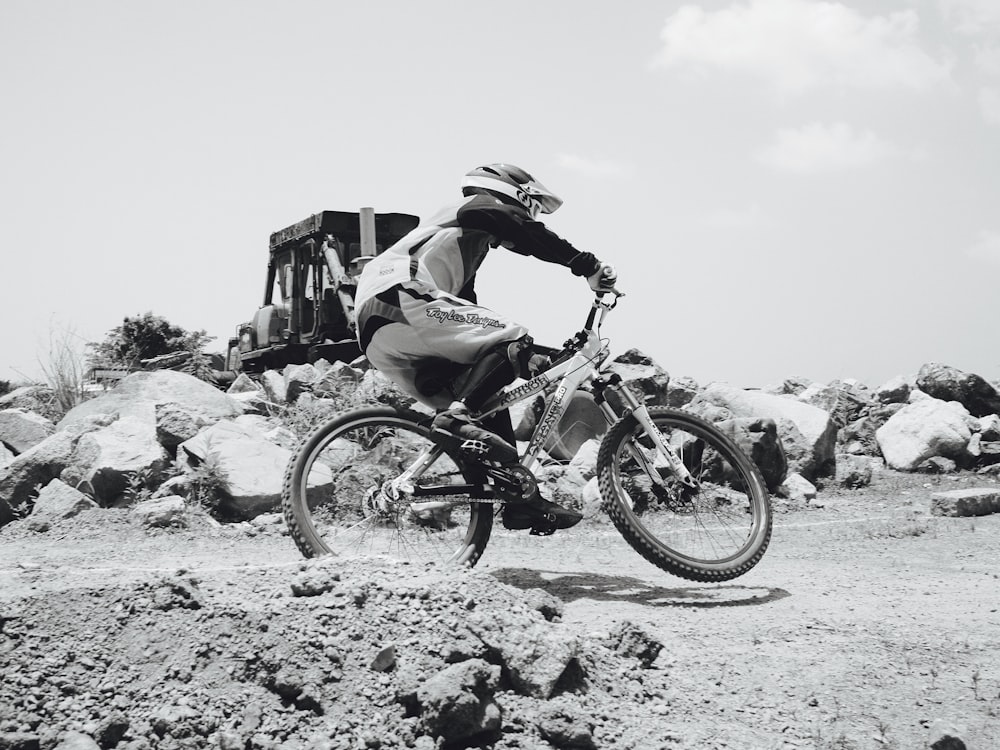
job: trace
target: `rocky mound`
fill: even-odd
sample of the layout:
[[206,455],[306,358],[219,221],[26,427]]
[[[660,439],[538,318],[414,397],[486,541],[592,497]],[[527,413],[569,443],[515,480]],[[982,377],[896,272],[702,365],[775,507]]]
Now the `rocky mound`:
[[559,623],[561,602],[539,590],[523,592],[477,572],[418,568],[382,560],[324,560],[285,570],[247,571],[243,580],[209,586],[184,571],[145,582],[15,600],[0,609],[0,748],[224,748],[324,748],[547,747],[572,748],[656,746],[657,691],[644,687],[643,672],[654,663],[661,646],[627,622],[612,632],[581,638]]

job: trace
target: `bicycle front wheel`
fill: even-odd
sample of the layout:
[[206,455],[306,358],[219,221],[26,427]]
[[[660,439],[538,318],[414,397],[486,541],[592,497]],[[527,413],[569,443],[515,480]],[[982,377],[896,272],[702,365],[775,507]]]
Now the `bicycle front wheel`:
[[[482,554],[492,530],[492,502],[473,498],[475,470],[430,441],[421,415],[384,406],[351,411],[323,425],[309,435],[288,464],[283,484],[282,501],[285,519],[296,544],[307,558],[326,554],[386,556],[411,562],[435,562],[474,565]],[[418,462],[421,468],[402,492],[392,481]]]
[[733,441],[708,422],[686,412],[660,407],[649,407],[651,419],[697,481],[697,490],[683,485],[672,475],[640,423],[631,415],[618,421],[603,438],[598,457],[599,484],[604,506],[618,530],[639,554],[667,572],[694,581],[724,581],[743,575],[759,562],[769,543],[772,526],[770,500],[758,469]]

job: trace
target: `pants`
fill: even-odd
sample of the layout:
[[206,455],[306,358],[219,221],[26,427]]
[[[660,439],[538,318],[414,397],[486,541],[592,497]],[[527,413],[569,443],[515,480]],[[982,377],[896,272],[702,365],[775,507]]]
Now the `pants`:
[[453,399],[453,394],[447,390],[429,396],[417,385],[422,368],[436,360],[445,360],[462,365],[471,365],[483,357],[488,350],[500,344],[517,340],[528,333],[525,327],[486,308],[414,281],[400,284],[360,304],[357,309],[361,346],[372,365],[392,380],[405,393],[435,409],[447,408]]

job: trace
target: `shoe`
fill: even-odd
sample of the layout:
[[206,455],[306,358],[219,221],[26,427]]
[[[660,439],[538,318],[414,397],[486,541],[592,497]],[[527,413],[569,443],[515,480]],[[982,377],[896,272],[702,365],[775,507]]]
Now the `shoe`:
[[579,512],[566,508],[545,499],[536,493],[533,499],[523,503],[508,503],[503,506],[502,521],[505,528],[512,530],[519,530],[530,529],[530,533],[534,535],[550,535],[557,530],[571,528],[581,521],[583,517]]
[[518,454],[516,448],[498,435],[473,422],[467,413],[457,407],[443,411],[436,416],[432,423],[432,432],[442,432],[461,441],[458,447],[462,452],[479,459],[487,459],[502,464],[512,464],[518,462]]

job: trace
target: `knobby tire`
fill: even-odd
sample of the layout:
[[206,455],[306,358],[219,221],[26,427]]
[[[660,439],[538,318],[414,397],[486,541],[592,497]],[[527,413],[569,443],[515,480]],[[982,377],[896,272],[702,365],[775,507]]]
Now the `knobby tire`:
[[[428,418],[416,412],[388,407],[374,407],[352,410],[316,428],[298,448],[287,466],[282,487],[282,510],[293,541],[305,557],[328,555],[379,555],[415,562],[434,562],[474,566],[488,544],[493,522],[493,505],[489,502],[472,502],[467,491],[446,495],[453,508],[439,513],[428,522],[407,512],[408,503],[401,503],[401,512],[385,513],[384,508],[372,511],[374,490],[406,469],[423,448],[430,446]],[[443,452],[420,481],[442,487],[451,484],[474,484],[476,470],[458,456]],[[439,496],[418,499],[436,500]]]
[[732,439],[708,422],[686,412],[662,407],[649,407],[650,417],[664,436],[679,449],[686,465],[700,482],[701,490],[689,493],[677,482],[655,487],[634,456],[640,450],[652,462],[656,453],[639,422],[630,414],[611,426],[601,443],[598,456],[598,476],[603,505],[617,529],[640,555],[665,571],[686,579],[705,582],[725,581],[743,575],[759,562],[769,543],[772,527],[772,512],[766,487],[757,467]]

